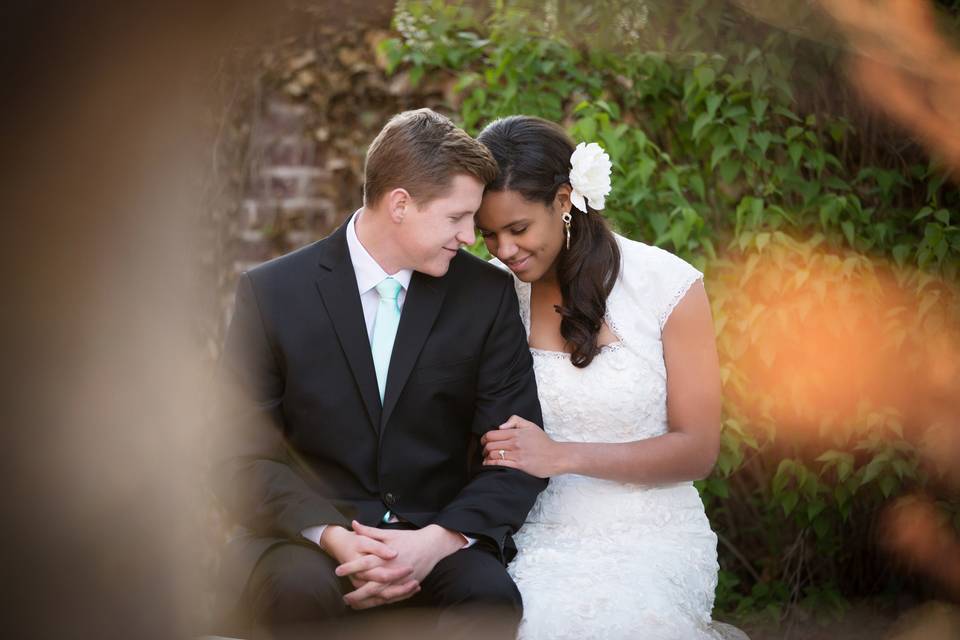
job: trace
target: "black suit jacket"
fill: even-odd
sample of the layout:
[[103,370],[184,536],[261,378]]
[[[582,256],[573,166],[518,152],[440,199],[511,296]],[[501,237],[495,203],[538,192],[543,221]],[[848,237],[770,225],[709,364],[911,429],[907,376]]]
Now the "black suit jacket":
[[439,279],[415,272],[405,299],[381,407],[369,339],[347,245],[345,223],[332,236],[250,270],[240,278],[234,312],[221,361],[220,377],[234,392],[218,413],[229,429],[225,455],[216,468],[216,490],[234,518],[248,533],[231,542],[231,587],[241,589],[257,558],[275,543],[302,541],[301,530],[314,525],[337,524],[349,527],[350,518],[375,526],[387,509],[420,528],[432,523],[480,539],[508,562],[514,551],[511,536],[521,525],[546,481],[509,468],[482,467],[478,437],[515,414],[542,425],[534,373],[511,276],[463,251],[452,260],[448,273]]

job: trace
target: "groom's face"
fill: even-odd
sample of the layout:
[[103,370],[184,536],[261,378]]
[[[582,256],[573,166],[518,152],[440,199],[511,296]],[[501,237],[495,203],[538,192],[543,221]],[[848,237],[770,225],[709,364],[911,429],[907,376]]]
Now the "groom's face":
[[408,204],[402,223],[397,227],[396,238],[398,244],[405,254],[411,269],[436,277],[443,276],[460,247],[474,243],[475,237],[474,216],[482,200],[484,185],[481,181],[471,175],[456,175],[446,193],[419,206],[412,202]]

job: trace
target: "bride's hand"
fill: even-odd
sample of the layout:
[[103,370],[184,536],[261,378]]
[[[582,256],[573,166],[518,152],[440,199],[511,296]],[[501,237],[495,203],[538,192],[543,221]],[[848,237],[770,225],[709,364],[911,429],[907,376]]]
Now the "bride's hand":
[[481,439],[481,443],[484,447],[484,465],[511,467],[541,478],[560,474],[560,444],[551,439],[538,425],[517,416],[512,416],[496,430],[488,431]]

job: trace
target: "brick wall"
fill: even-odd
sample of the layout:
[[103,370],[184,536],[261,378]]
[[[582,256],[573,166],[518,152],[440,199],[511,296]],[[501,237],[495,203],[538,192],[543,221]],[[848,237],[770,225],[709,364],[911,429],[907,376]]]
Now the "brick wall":
[[250,106],[238,128],[246,132],[245,150],[246,166],[234,204],[221,223],[221,296],[224,318],[228,317],[237,276],[246,269],[326,236],[362,204],[362,169],[366,147],[390,116],[402,110],[423,107],[441,108],[454,78],[433,78],[412,89],[405,73],[387,77],[376,44],[393,34],[389,31],[393,2],[368,2],[363,16],[352,16],[335,23],[303,12],[300,32],[263,54],[272,61],[251,84],[257,94],[242,102]]

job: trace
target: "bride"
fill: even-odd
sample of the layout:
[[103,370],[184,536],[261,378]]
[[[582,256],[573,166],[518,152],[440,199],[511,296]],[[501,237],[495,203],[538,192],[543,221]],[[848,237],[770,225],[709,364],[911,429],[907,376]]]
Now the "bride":
[[712,319],[700,272],[666,251],[613,234],[599,213],[610,188],[610,160],[597,144],[575,146],[560,126],[535,117],[514,116],[493,122],[478,137],[497,159],[501,174],[487,189],[475,221],[495,262],[513,272],[538,384],[545,429],[516,416],[484,437],[484,464],[506,466],[551,479],[516,538],[518,555],[508,568],[522,594],[525,610],[519,636],[525,640],[572,638],[691,640],[725,637],[710,620],[718,571],[715,538],[692,480],[709,475],[719,450],[720,385]]

